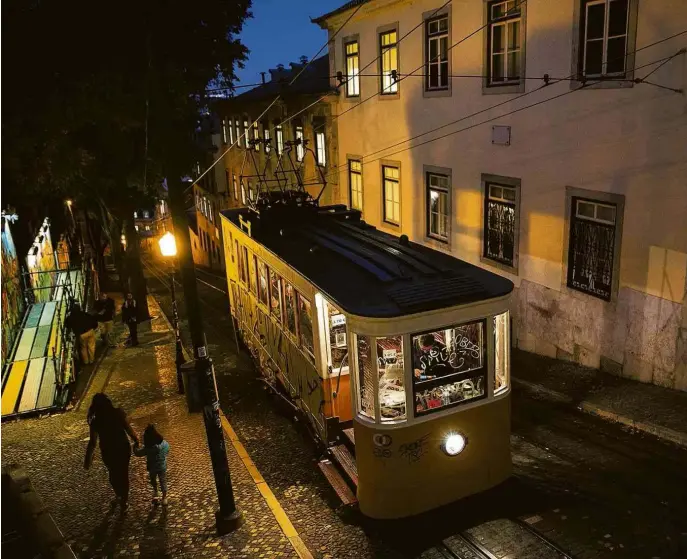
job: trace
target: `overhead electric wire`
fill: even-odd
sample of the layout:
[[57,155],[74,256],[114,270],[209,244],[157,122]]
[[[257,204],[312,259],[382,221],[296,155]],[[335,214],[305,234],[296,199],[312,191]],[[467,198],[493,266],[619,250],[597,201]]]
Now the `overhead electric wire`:
[[[548,87],[547,83],[532,90],[490,106],[447,123],[385,147],[361,156],[361,164],[371,163],[406,150],[401,150],[397,152],[388,153],[382,158],[375,159],[371,161],[364,161],[366,158],[388,150],[419,138],[426,135],[433,133],[473,117],[504,105],[515,101]],[[626,58],[640,51],[647,49],[685,34],[687,30],[685,30],[627,53],[622,57],[615,59]],[[660,63],[661,66],[677,56],[685,53],[684,47],[672,55],[643,65],[635,68],[631,72],[656,64]],[[328,179],[338,173],[340,169],[347,167],[348,163],[344,163],[335,167],[327,176]],[[643,78],[628,80],[637,83],[651,83],[651,85],[659,85],[649,82],[645,82],[646,77],[654,73],[658,68],[655,69]],[[508,112],[479,123],[476,126],[482,124],[507,116],[512,113]],[[576,91],[585,87],[572,90],[568,92]],[[466,127],[466,130],[475,126]],[[674,91],[671,87],[666,89]],[[599,83],[605,81],[600,79]],[[424,145],[424,143],[415,145]],[[519,112],[518,108],[515,112]]]
[[[327,40],[324,44],[317,52],[315,56],[309,60],[292,80],[287,84],[291,87],[313,61],[327,46],[331,40],[335,38],[338,34],[363,6],[362,2],[352,13],[344,23],[337,30],[332,37]],[[192,188],[193,184],[197,184],[219,161],[224,159],[224,157],[233,147],[239,143],[240,139],[248,134],[248,127],[241,135],[237,135],[236,141],[234,142],[201,173],[198,177],[194,178],[191,185],[185,189],[185,192]],[[259,121],[281,97],[279,93],[275,98],[258,117],[254,122]]]
[[[364,103],[382,94],[382,90],[378,90],[372,95],[364,99],[340,113],[332,117],[332,121],[337,119],[350,112]],[[489,21],[451,45],[446,51],[446,55],[453,49],[483,30],[491,23]],[[398,84],[405,79],[413,75],[419,70],[431,62],[435,61],[441,57],[441,52],[432,59],[427,61],[408,74],[403,74],[403,76],[398,78],[394,83]],[[510,10],[507,11],[507,14],[523,5],[527,3],[527,0],[522,0]],[[431,18],[432,16],[429,18],[423,19],[420,24],[423,24]],[[433,15],[437,13],[442,8],[439,8]],[[381,52],[375,60],[373,62],[381,56]],[[419,25],[414,28],[415,30]]]

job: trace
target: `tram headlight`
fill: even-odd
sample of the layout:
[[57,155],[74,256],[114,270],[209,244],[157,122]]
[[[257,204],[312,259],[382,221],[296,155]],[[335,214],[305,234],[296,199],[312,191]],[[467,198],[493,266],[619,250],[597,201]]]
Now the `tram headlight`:
[[446,454],[450,456],[454,456],[460,454],[464,449],[466,445],[466,440],[464,436],[458,433],[452,433],[447,436],[442,445],[442,449]]

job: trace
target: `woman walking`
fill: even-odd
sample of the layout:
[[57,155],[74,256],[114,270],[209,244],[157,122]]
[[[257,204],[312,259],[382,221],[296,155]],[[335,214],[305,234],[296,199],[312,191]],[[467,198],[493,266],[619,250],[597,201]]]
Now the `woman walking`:
[[138,446],[139,440],[128,421],[126,414],[121,408],[115,408],[108,396],[103,393],[98,393],[93,398],[88,414],[88,421],[90,428],[90,437],[85,458],[84,467],[87,471],[91,466],[96,445],[100,440],[100,448],[103,461],[109,473],[109,480],[116,496],[113,505],[120,504],[122,514],[128,507],[129,483],[129,464],[131,456],[131,448],[130,439]]

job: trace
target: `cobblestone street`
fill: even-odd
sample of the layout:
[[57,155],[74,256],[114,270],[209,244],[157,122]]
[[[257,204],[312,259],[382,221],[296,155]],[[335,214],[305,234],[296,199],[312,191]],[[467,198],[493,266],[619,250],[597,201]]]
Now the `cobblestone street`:
[[[342,509],[334,493],[315,465],[320,453],[283,404],[265,391],[246,352],[236,353],[223,279],[199,272],[199,288],[210,352],[214,359],[222,407],[247,450],[315,557],[354,558],[377,557],[419,557],[450,537],[461,534],[480,539],[496,558],[558,557],[554,551],[541,546],[533,552],[530,537],[519,537],[523,525],[547,538],[573,557],[678,558],[687,555],[687,493],[687,452],[646,435],[531,396],[523,390],[514,389],[512,448],[515,474],[512,480],[492,491],[404,522],[373,522],[352,511]],[[152,268],[148,284],[162,304],[169,312],[169,297],[160,268]],[[522,542],[518,549],[508,548],[508,539]],[[521,360],[514,356],[514,374]]]
[[[246,524],[234,533],[218,539],[213,523],[217,502],[201,414],[187,414],[185,399],[177,394],[174,358],[174,341],[165,319],[152,320],[152,330],[141,334],[141,345],[136,348],[114,348],[104,359],[91,384],[82,404],[75,410],[41,419],[29,419],[2,425],[2,463],[18,463],[27,470],[34,486],[49,508],[68,542],[79,557],[298,557],[277,523],[268,506],[231,445],[227,446],[238,506],[244,513]],[[98,450],[91,470],[83,471],[83,460],[89,432],[85,417],[92,394],[103,390],[127,412],[134,428],[140,435],[148,423],[155,423],[170,444],[168,480],[170,503],[168,507],[153,507],[144,459],[132,458],[130,507],[124,518],[108,507],[113,496]],[[121,325],[118,334],[123,342]]]

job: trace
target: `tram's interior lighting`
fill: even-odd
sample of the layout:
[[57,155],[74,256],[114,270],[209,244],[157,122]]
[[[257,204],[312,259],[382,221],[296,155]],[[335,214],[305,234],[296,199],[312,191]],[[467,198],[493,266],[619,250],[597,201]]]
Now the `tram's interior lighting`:
[[457,455],[463,451],[466,445],[466,440],[464,436],[458,433],[450,433],[446,438],[442,446],[444,452],[450,456],[454,456]]

